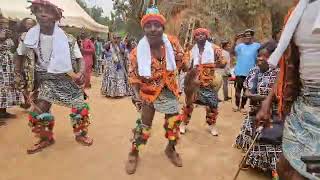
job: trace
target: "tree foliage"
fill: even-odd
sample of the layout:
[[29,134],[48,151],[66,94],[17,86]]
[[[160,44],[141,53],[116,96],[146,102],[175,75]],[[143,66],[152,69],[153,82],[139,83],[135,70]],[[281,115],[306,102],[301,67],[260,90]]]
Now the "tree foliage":
[[84,0],[76,0],[76,1],[82,8],[83,9],[97,22],[104,25],[109,26],[111,28],[113,23],[111,18],[110,18],[107,16],[103,15],[104,12],[102,8],[97,6],[92,6],[94,7],[89,8]]

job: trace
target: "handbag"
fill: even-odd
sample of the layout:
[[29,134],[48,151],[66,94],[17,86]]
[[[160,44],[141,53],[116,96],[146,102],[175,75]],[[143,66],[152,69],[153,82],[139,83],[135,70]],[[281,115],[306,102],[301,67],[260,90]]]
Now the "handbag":
[[272,120],[270,126],[268,127],[263,128],[259,137],[258,138],[258,142],[267,144],[280,145],[282,144],[283,131],[284,127],[284,121],[280,120],[279,116],[277,115],[272,115]]

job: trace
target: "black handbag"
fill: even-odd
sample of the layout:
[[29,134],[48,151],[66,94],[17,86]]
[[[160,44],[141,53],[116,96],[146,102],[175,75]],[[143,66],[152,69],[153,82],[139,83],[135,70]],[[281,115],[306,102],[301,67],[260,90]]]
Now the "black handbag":
[[281,145],[282,141],[282,140],[284,125],[283,121],[275,121],[274,123],[273,121],[270,127],[265,127],[261,132],[260,136],[258,137],[258,141],[262,143],[277,145]]
[[272,116],[272,120],[270,126],[268,127],[263,128],[259,137],[258,136],[258,141],[262,143],[277,145],[281,145],[282,143],[283,132],[284,126],[284,121],[280,120],[278,115],[276,113]]
[[[284,121],[281,120],[277,112],[277,108],[275,106],[273,109],[272,116],[272,120],[269,127],[264,127],[261,133],[258,137],[257,141],[261,143],[277,145],[281,145],[282,143],[283,132],[284,126]],[[259,105],[255,104],[254,108],[252,108],[252,110],[250,113],[251,116],[255,116],[259,109]],[[257,127],[255,123],[256,123],[254,120],[254,127]],[[253,133],[256,134],[256,132]]]

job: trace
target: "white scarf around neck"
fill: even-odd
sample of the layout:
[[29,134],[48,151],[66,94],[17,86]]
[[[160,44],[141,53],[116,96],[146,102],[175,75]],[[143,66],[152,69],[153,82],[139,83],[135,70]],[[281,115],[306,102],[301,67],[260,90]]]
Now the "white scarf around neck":
[[[300,0],[298,4],[292,13],[287,22],[284,28],[276,50],[273,52],[268,61],[270,65],[277,66],[281,58],[285,51],[288,47],[292,39],[300,21],[303,15],[305,10],[309,4],[310,0]],[[312,28],[312,33],[315,34],[320,33],[320,12],[319,10],[315,23]],[[310,27],[306,27],[304,28],[308,28]]]
[[193,62],[193,67],[194,67],[200,64],[210,64],[215,63],[215,57],[214,53],[213,44],[208,41],[206,41],[204,48],[204,52],[203,52],[201,57],[200,52],[197,44],[195,44],[191,51]]
[[[138,71],[139,75],[148,78],[152,77],[151,73],[151,69],[152,57],[151,52],[150,45],[146,36],[144,36],[139,42],[137,48],[137,55]],[[165,34],[164,33],[162,38],[165,47],[166,55],[166,67],[167,71],[174,71],[177,69],[176,64],[174,51],[171,43],[168,38],[169,37]]]
[[[70,51],[68,40],[67,36],[66,35],[63,30],[59,27],[57,23],[56,22],[54,29],[53,36],[52,34],[53,39],[53,43],[52,48],[53,48],[52,57],[51,57],[47,71],[50,73],[66,73],[72,71],[72,67]],[[32,28],[28,31],[24,40],[24,43],[27,48],[35,49],[39,48],[40,34],[40,26],[39,24]]]

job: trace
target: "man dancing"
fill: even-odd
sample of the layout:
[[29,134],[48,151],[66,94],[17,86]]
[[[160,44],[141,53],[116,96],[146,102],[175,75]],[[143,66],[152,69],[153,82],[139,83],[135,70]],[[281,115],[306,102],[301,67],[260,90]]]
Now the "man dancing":
[[178,97],[179,93],[177,79],[177,71],[182,68],[184,63],[183,58],[184,55],[183,50],[176,38],[163,33],[166,20],[159,12],[157,8],[151,8],[147,10],[147,14],[142,18],[141,23],[145,35],[140,41],[136,49],[131,52],[130,59],[130,64],[129,71],[130,81],[135,92],[137,101],[141,102],[141,119],[137,120],[137,125],[133,132],[132,148],[129,154],[128,160],[126,164],[126,171],[129,175],[135,173],[138,164],[139,152],[142,146],[146,144],[150,136],[150,132],[155,111],[165,114],[164,128],[166,132],[165,136],[168,140],[168,144],[165,151],[166,155],[175,166],[182,167],[182,161],[175,148],[179,135],[180,118],[178,115]]
[[186,128],[191,118],[191,115],[194,107],[192,103],[195,103],[206,106],[206,121],[209,126],[211,134],[214,136],[218,136],[218,132],[215,126],[218,113],[218,100],[217,91],[214,89],[215,85],[215,67],[224,67],[226,63],[223,57],[221,48],[213,44],[208,41],[209,35],[209,30],[203,28],[199,28],[194,31],[194,36],[196,43],[192,49],[191,52],[190,70],[185,79],[185,90],[186,98],[185,102],[186,104],[183,109],[182,119],[184,123],[180,125],[180,130],[182,134],[186,132]]
[[84,101],[85,96],[83,91],[77,84],[83,83],[84,75],[84,67],[80,74],[73,74],[72,69],[71,54],[69,45],[67,37],[63,30],[59,28],[57,23],[62,17],[62,10],[48,0],[34,0],[30,7],[31,11],[36,17],[38,24],[29,30],[24,39],[19,45],[17,52],[16,66],[17,84],[23,84],[23,70],[22,66],[24,59],[27,54],[34,53],[36,58],[35,63],[35,81],[34,98],[32,103],[33,107],[29,115],[29,124],[34,134],[39,138],[39,142],[33,145],[26,153],[31,154],[38,152],[54,143],[53,130],[55,122],[54,117],[50,112],[51,106],[53,103],[73,108],[70,117],[76,141],[84,145],[90,146],[94,141],[87,136],[89,121],[89,106]]

